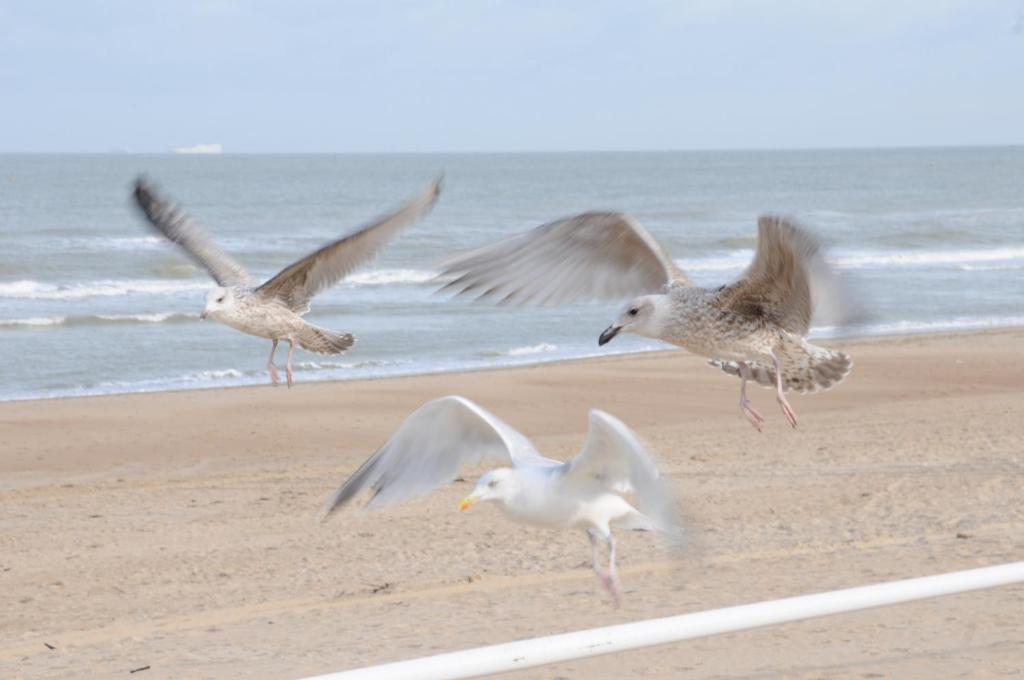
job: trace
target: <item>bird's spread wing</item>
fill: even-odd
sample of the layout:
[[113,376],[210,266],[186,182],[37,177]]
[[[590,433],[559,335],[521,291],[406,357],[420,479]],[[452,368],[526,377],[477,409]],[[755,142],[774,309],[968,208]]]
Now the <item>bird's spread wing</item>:
[[445,263],[442,276],[455,276],[442,290],[506,304],[553,304],[584,299],[619,299],[647,293],[659,292],[670,282],[687,282],[686,277],[652,236],[628,214],[612,212],[589,212],[546,224],[529,231],[457,257]]
[[441,181],[439,176],[427,188],[398,210],[385,216],[349,235],[328,244],[313,253],[290,265],[260,286],[256,291],[266,299],[279,299],[292,310],[301,313],[307,310],[310,301],[317,293],[339,281],[357,268],[373,259],[398,232],[412,225],[429,213],[440,193]]
[[152,226],[170,241],[178,245],[198,264],[205,268],[220,286],[251,286],[257,283],[241,264],[219,249],[201,225],[187,215],[176,205],[160,197],[144,178],[140,178],[135,182],[134,197],[136,203]]
[[827,268],[821,255],[819,241],[807,231],[787,218],[763,215],[758,222],[758,242],[753,261],[742,277],[734,283],[722,288],[716,297],[716,305],[747,317],[769,321],[792,333],[806,335],[809,329],[815,303],[812,288],[812,277],[816,274],[826,275]]
[[599,483],[609,490],[625,493],[632,493],[638,509],[652,521],[657,529],[666,534],[675,535],[681,532],[677,514],[672,497],[649,451],[630,428],[613,416],[594,408],[590,413],[588,435],[584,448],[568,465],[565,473],[566,481],[581,484]]
[[509,460],[516,465],[522,464],[551,466],[563,464],[540,455],[526,437],[472,401],[458,396],[447,396],[426,403],[409,416],[382,448],[377,451],[335,492],[324,506],[322,515],[325,519],[332,511],[348,503],[364,489],[370,489],[373,495],[367,507],[378,507],[427,493],[454,479],[462,465],[488,457]]

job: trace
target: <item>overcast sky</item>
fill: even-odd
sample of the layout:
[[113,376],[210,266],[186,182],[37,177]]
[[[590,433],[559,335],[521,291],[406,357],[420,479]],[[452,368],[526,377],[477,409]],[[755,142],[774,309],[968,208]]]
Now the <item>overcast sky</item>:
[[230,152],[573,150],[848,147],[1024,143],[1024,0],[851,0],[847,1],[601,0],[533,1],[529,0],[244,2],[240,0],[108,1],[0,0],[0,151],[165,151],[178,144],[221,143]]

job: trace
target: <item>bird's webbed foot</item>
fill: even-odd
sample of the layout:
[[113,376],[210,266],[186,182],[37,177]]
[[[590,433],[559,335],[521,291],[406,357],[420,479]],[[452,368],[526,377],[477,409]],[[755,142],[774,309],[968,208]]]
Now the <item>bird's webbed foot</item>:
[[740,403],[740,408],[742,413],[753,426],[760,432],[764,422],[764,417],[753,407],[745,396],[741,396]]
[[604,587],[612,597],[614,607],[619,608],[621,604],[621,586],[617,575],[613,573],[600,573],[598,575]]
[[797,426],[797,419],[794,411],[784,396],[780,393],[777,397],[777,400],[781,409],[791,426],[795,429]]

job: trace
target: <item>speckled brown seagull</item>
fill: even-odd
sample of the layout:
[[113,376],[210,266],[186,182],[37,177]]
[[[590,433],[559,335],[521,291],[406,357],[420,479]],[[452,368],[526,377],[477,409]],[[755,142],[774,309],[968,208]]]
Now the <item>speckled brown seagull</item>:
[[135,201],[151,225],[170,241],[178,245],[197,263],[206,269],[218,285],[209,292],[201,318],[212,318],[240,331],[272,340],[272,347],[267,366],[273,384],[279,384],[278,374],[273,360],[279,341],[286,340],[289,346],[285,370],[288,387],[293,383],[292,359],[295,345],[319,354],[341,354],[355,343],[355,336],[321,328],[308,323],[301,318],[309,309],[309,303],[314,296],[373,259],[398,232],[412,225],[429,213],[440,193],[440,177],[403,207],[344,237],[329,243],[311,254],[293,263],[265,282],[261,284],[239,263],[219,249],[203,228],[172,203],[161,198],[143,177],[138,179],[134,191]]
[[775,387],[778,403],[791,426],[796,427],[797,419],[784,394],[790,390],[805,393],[833,386],[845,377],[853,365],[848,355],[811,344],[806,339],[816,301],[816,282],[831,278],[816,238],[786,218],[765,215],[758,220],[758,245],[751,265],[737,282],[709,290],[694,286],[658,243],[638,222],[625,213],[592,212],[549,223],[445,262],[443,276],[455,276],[442,289],[504,304],[554,304],[581,299],[618,299],[640,295],[626,306],[617,320],[598,337],[602,346],[624,331],[668,342],[710,359],[711,364],[741,378],[740,411],[760,431],[764,419],[746,398],[747,381]]

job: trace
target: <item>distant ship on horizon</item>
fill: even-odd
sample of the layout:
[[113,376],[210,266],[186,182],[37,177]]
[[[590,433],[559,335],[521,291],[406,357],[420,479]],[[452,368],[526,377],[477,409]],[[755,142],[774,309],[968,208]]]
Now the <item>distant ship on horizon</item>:
[[223,153],[223,145],[218,143],[206,144],[201,143],[193,145],[173,147],[172,152],[176,154],[204,154],[213,155]]

